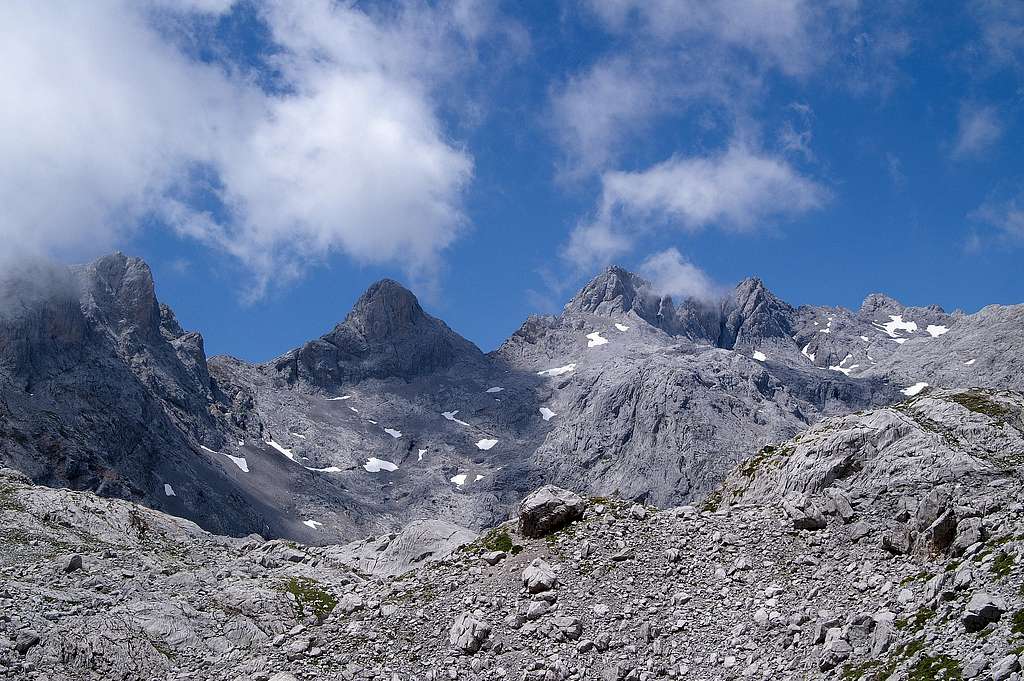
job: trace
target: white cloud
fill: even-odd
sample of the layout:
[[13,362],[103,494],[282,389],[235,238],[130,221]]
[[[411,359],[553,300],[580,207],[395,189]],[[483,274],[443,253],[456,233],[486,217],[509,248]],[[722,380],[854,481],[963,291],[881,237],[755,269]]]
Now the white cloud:
[[986,150],[999,140],[1003,132],[1003,126],[995,108],[990,106],[981,106],[966,104],[961,107],[958,119],[958,132],[951,154],[955,158],[963,158],[978,155]]
[[648,279],[659,293],[670,295],[677,300],[692,298],[702,300],[710,300],[719,294],[718,288],[704,271],[684,258],[676,248],[672,248],[653,254],[643,261],[639,267],[639,272]]
[[182,233],[229,252],[254,273],[253,292],[300,274],[306,262],[339,252],[362,262],[396,262],[412,275],[425,274],[466,226],[461,197],[474,172],[471,154],[450,140],[438,110],[440,94],[472,59],[472,41],[486,36],[489,13],[464,0],[437,8],[403,9],[377,16],[325,0],[302,3],[270,2],[260,9],[279,49],[273,58],[286,94],[265,92],[234,71],[188,58],[151,21],[149,11],[217,14],[231,6],[227,0],[197,0],[184,4],[156,0],[151,4],[121,2],[56,4],[14,1],[0,4],[0,155],[0,203],[6,212],[0,235],[29,253],[87,255],[109,248],[150,215],[160,216]]
[[687,37],[710,37],[721,43],[742,48],[770,62],[788,75],[801,75],[812,69],[821,58],[821,51],[815,48],[822,36],[814,34],[819,10],[817,3],[800,0],[721,0],[714,2],[699,0],[590,0],[590,7],[613,30],[625,30],[636,20],[648,36],[664,41],[673,41]]
[[802,175],[785,160],[756,152],[743,145],[734,144],[722,154],[709,157],[675,157],[640,172],[609,172],[604,175],[600,214],[608,219],[620,215],[649,222],[665,222],[692,232],[711,225],[734,230],[753,230],[762,222],[776,217],[799,214],[821,207],[827,196],[826,189]]
[[993,66],[1008,66],[1019,69],[1024,67],[1024,4],[1016,0],[974,0],[971,4],[971,9],[979,25],[981,33],[981,43],[986,55]]
[[[985,223],[997,229],[1002,237],[1017,242],[1024,242],[1024,195],[1006,200],[989,199],[968,216],[973,220]],[[980,236],[974,234],[971,239],[975,251],[980,247]]]
[[678,229],[693,232],[712,227],[733,231],[753,231],[777,219],[796,216],[821,207],[829,197],[829,192],[819,184],[804,176],[784,159],[758,152],[740,143],[735,143],[722,153],[706,157],[675,157],[642,171],[634,172],[609,171],[602,176],[602,194],[593,220],[578,225],[572,232],[562,255],[582,270],[602,265],[632,250],[639,236],[661,228]]

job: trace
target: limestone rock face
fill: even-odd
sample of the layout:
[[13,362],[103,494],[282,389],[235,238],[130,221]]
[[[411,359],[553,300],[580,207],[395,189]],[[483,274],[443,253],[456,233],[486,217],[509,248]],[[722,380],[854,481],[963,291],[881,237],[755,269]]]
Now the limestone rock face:
[[547,485],[528,495],[520,504],[518,513],[520,533],[528,537],[540,537],[559,529],[572,521],[582,517],[586,504],[583,499],[574,493],[552,485]]

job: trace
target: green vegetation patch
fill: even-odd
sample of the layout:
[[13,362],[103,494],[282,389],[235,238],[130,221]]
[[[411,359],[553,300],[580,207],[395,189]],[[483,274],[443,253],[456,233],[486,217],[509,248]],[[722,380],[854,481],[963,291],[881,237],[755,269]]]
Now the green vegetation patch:
[[309,578],[291,578],[284,585],[283,590],[293,596],[295,614],[297,619],[304,619],[307,614],[311,614],[321,621],[325,619],[333,610],[337,604],[337,598],[317,581]]
[[6,484],[0,484],[0,511],[11,511],[24,512],[25,508],[19,499],[14,486]]
[[910,669],[907,677],[907,681],[935,681],[962,678],[962,667],[959,661],[947,655],[943,654],[932,656],[924,654],[918,660]]
[[513,543],[512,538],[504,528],[496,528],[491,530],[478,541],[479,547],[484,551],[499,551],[514,555],[519,553],[523,547]]
[[1004,551],[1000,551],[993,560],[990,569],[993,573],[1001,577],[1005,577],[1009,575],[1015,562],[1013,554]]
[[1015,634],[1020,635],[1024,635],[1024,609],[1020,609],[1014,613],[1011,620],[1010,631]]
[[991,399],[991,397],[986,391],[974,389],[952,395],[947,398],[973,412],[985,415],[995,419],[1000,422],[1004,422],[1013,415],[1013,411],[1007,407]]

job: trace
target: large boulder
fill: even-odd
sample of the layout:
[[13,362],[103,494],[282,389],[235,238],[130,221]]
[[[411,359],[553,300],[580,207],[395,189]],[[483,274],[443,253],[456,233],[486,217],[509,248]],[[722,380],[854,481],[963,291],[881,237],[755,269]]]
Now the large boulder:
[[1006,603],[1001,599],[983,591],[973,593],[962,615],[961,620],[968,631],[974,632],[979,631],[990,623],[998,621],[1006,610]]
[[464,612],[457,616],[450,629],[449,641],[452,646],[464,654],[470,655],[478,651],[491,634],[491,627],[483,618],[482,612],[478,610],[473,612]]
[[557,583],[557,578],[553,570],[549,564],[540,558],[536,558],[530,564],[522,573],[522,581],[529,593],[534,594],[549,591],[554,588]]
[[519,507],[519,530],[522,535],[528,537],[541,537],[562,527],[583,515],[586,504],[584,500],[573,492],[552,485],[548,485],[538,489],[523,499]]

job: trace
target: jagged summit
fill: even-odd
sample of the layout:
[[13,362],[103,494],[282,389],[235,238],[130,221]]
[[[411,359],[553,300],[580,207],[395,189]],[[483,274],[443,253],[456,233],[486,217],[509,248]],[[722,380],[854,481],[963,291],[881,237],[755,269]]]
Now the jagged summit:
[[360,297],[344,320],[321,338],[309,342],[274,361],[275,370],[285,373],[289,381],[302,380],[330,391],[341,385],[369,378],[399,378],[410,380],[417,376],[445,370],[456,362],[475,363],[482,361],[483,355],[475,345],[455,332],[442,321],[426,313],[413,293],[393,279],[382,279],[369,287]]
[[628,312],[638,303],[642,303],[644,299],[653,296],[650,283],[638,275],[618,266],[609,266],[606,270],[600,273],[582,288],[565,307],[566,311],[609,315]]
[[407,332],[420,325],[429,324],[434,320],[425,313],[415,295],[401,284],[391,279],[382,279],[371,285],[358,299],[343,323],[350,328],[366,338],[386,338],[399,333]]
[[740,282],[723,304],[723,314],[722,331],[719,341],[719,346],[729,348],[754,346],[770,338],[789,338],[792,334],[792,319],[794,311],[792,307],[778,298],[766,287],[760,278],[750,277]]

